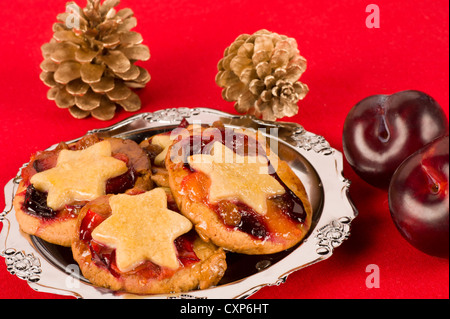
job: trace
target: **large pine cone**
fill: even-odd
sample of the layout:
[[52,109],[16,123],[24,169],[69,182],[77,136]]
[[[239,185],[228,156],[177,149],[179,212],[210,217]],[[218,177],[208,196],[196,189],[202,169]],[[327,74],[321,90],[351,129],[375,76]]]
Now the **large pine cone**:
[[141,107],[140,97],[129,88],[143,88],[150,79],[150,74],[143,68],[133,64],[139,60],[145,61],[151,57],[148,47],[142,44],[143,38],[138,32],[129,31],[136,26],[137,22],[132,10],[128,8],[123,9],[117,12],[114,8],[119,4],[120,0],[105,0],[101,5],[100,0],[88,0],[86,7],[82,9],[73,2],[67,3],[67,7],[75,10],[57,15],[58,22],[53,25],[53,38],[41,47],[44,60],[41,64],[42,71],[40,78],[50,89],[47,94],[48,98],[55,101],[58,107],[67,108],[75,118],[84,118],[90,115],[101,120],[110,120],[115,116],[116,105],[120,105],[127,111],[138,111]]
[[306,59],[300,55],[295,39],[265,30],[260,30],[252,35],[246,34],[241,35],[224,51],[224,57],[219,61],[218,68],[219,72],[216,77],[216,83],[223,88],[222,95],[226,101],[235,101],[235,109],[241,113],[253,114],[266,120],[273,120],[287,116],[292,116],[298,113],[298,107],[297,102],[305,97],[309,90],[307,85],[298,81],[306,69]]

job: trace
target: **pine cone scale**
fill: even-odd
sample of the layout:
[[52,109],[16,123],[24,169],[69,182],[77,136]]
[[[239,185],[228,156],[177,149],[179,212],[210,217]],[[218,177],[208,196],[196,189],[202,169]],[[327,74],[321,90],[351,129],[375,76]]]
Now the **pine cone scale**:
[[[261,52],[269,53],[273,51],[274,46],[273,45],[272,37],[268,35],[262,35],[260,36],[255,38],[254,43],[254,49],[255,55]],[[257,63],[259,62],[257,61],[253,61]]]
[[130,17],[132,18],[125,19],[122,23],[118,25],[117,30],[120,31],[118,32],[129,31],[137,26],[137,19],[134,17]]
[[270,65],[272,69],[282,68],[286,68],[287,65],[289,61],[289,52],[286,50],[278,49],[280,50],[275,50],[273,55],[270,60]]
[[56,86],[51,88],[47,91],[47,97],[49,100],[53,100],[53,101],[55,100],[57,95],[59,91],[59,87]]
[[92,113],[88,111],[84,111],[80,109],[76,106],[73,106],[69,108],[69,111],[72,116],[76,118],[81,119],[88,117],[88,116]]
[[75,53],[75,60],[81,63],[90,63],[98,54],[98,52],[97,51],[87,50],[83,48],[79,48]]
[[150,59],[150,53],[148,47],[147,47],[143,45],[139,44],[134,46],[122,48],[121,51],[125,56],[127,59],[132,60],[137,60],[146,61]]
[[123,73],[115,73],[117,76],[126,81],[130,81],[135,80],[139,77],[140,73],[141,73],[139,68],[137,66],[133,65],[131,65],[129,70],[127,72]]
[[117,6],[120,2],[120,0],[105,0],[101,6],[100,7],[100,12],[103,16],[104,15],[111,9]]
[[89,88],[89,85],[81,80],[82,79],[77,79],[70,82],[66,85],[66,89],[68,93],[75,96],[78,95],[85,95]]
[[51,54],[55,51],[57,47],[57,43],[53,42],[57,40],[52,39],[50,42],[45,44],[41,46],[41,51],[44,58],[45,59],[50,58]]
[[238,82],[233,85],[229,86],[225,91],[226,92],[225,95],[227,101],[235,101],[239,96],[241,91],[242,91],[244,84],[240,83],[242,82]]
[[309,89],[307,85],[303,83],[297,82],[294,85],[294,89],[297,94],[298,94],[299,100],[302,100],[306,95],[309,91]]
[[103,37],[102,39],[102,43],[103,47],[108,48],[114,48],[121,43],[120,40],[120,35],[116,33]]
[[87,111],[91,111],[98,107],[99,107],[102,96],[102,95],[97,94],[90,89],[84,95],[80,96],[75,96],[75,104],[82,110]]
[[58,64],[54,63],[51,59],[44,59],[42,63],[40,65],[41,70],[47,72],[55,72],[58,68]]
[[67,30],[62,30],[55,32],[53,36],[54,39],[59,42],[67,41],[71,43],[82,45],[84,41],[78,36],[71,31]]
[[90,86],[93,91],[97,93],[105,93],[110,91],[114,89],[114,78],[109,76],[104,76],[99,82],[93,83],[91,83]]
[[143,68],[139,67],[138,67],[140,71],[139,77],[132,81],[128,81],[124,84],[131,88],[140,88],[145,87],[145,84],[151,80],[151,77],[147,70]]
[[89,84],[93,83],[97,83],[100,81],[105,70],[105,66],[103,65],[92,64],[88,63],[81,64],[80,73],[82,81]]
[[52,88],[58,84],[54,79],[54,72],[47,72],[43,71],[42,73],[41,71],[40,78],[42,82],[47,86]]
[[91,111],[91,115],[95,118],[102,120],[102,119],[109,120],[113,118],[116,110],[116,106],[115,103],[106,98],[103,97],[101,100],[99,107],[98,107]]
[[58,69],[54,74],[54,80],[59,83],[62,84],[66,84],[73,80],[74,80],[81,77],[80,68],[81,70],[81,65],[77,62],[70,61],[66,61],[66,62],[61,63]]
[[286,74],[285,72],[284,78],[285,80],[290,82],[293,83],[297,82],[303,73],[303,69],[300,66],[296,65],[292,65],[286,69]]
[[56,63],[60,63],[68,61],[74,61],[75,59],[75,53],[78,48],[77,46],[73,45],[60,45],[56,47],[56,50],[51,53],[50,57],[52,61]]
[[228,70],[224,70],[226,71],[217,74],[216,79],[217,84],[221,87],[225,87],[224,88],[228,85],[232,85],[234,82],[238,82],[240,80],[239,79],[234,72]]
[[110,51],[108,55],[102,56],[101,59],[113,72],[117,73],[121,73],[126,72],[130,68],[131,64],[128,58],[120,51]]
[[130,112],[133,112],[139,110],[141,107],[141,102],[137,94],[133,92],[131,92],[131,94],[125,99],[117,101],[117,103],[123,107],[126,110]]
[[57,94],[55,98],[55,102],[58,107],[61,108],[68,108],[74,104],[75,102],[75,97],[67,92],[65,89],[60,89]]
[[140,44],[143,42],[143,38],[142,35],[136,32],[132,31],[128,31],[120,34],[120,43],[122,43],[124,45],[135,45]]
[[124,20],[129,18],[133,16],[134,15],[133,11],[129,8],[123,8],[125,9],[121,9],[118,13],[117,11],[117,16],[123,19]]
[[256,71],[259,79],[263,79],[269,75],[271,75],[270,74],[272,70],[268,62],[262,62],[256,65]]
[[113,89],[113,90],[106,92],[106,94],[111,101],[119,101],[123,100],[127,98],[131,95],[132,91],[126,85],[119,81],[115,81],[115,85]]
[[263,81],[259,79],[256,79],[252,80],[249,86],[249,89],[252,94],[256,96],[257,96],[261,95],[264,90],[265,86]]

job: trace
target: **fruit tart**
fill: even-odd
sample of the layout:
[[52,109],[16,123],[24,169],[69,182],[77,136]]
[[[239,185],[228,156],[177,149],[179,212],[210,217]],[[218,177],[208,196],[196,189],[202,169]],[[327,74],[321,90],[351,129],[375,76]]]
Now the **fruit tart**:
[[226,269],[225,252],[211,243],[204,242],[195,232],[190,221],[180,214],[169,189],[156,188],[150,191],[129,194],[109,195],[102,196],[90,202],[81,210],[72,243],[72,250],[74,258],[78,263],[84,276],[95,285],[117,291],[139,294],[156,294],[180,292],[196,289],[204,289],[217,284],[224,274]]
[[264,135],[247,130],[227,128],[220,124],[209,127],[189,126],[186,131],[173,141],[166,154],[165,165],[169,174],[170,187],[180,211],[195,225],[195,229],[204,240],[209,240],[218,246],[234,252],[246,254],[267,254],[279,252],[294,246],[302,240],[310,228],[312,215],[312,209],[302,182],[286,163],[280,159],[266,142]]
[[68,144],[62,142],[52,150],[40,151],[32,155],[30,162],[21,172],[22,178],[13,202],[17,219],[22,230],[26,233],[34,235],[54,244],[70,247],[72,235],[75,229],[78,214],[84,205],[88,202],[106,194],[122,193],[130,189],[136,188],[146,190],[152,187],[149,156],[134,141],[115,138],[100,139],[97,135],[93,134],[84,137],[77,142]]

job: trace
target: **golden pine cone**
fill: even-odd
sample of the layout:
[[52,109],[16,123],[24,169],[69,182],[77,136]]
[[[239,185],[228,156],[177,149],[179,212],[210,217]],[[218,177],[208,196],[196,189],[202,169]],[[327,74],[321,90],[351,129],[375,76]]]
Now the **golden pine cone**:
[[140,97],[129,88],[143,88],[151,78],[147,70],[134,64],[137,60],[146,61],[151,57],[148,47],[142,44],[143,38],[138,32],[129,31],[136,26],[137,22],[132,10],[127,8],[116,11],[115,7],[121,2],[118,0],[88,0],[86,6],[83,10],[74,2],[67,2],[67,8],[76,8],[71,12],[60,13],[57,17],[58,22],[53,25],[53,38],[41,47],[44,60],[40,65],[42,70],[40,78],[50,89],[46,97],[54,101],[59,108],[68,108],[74,118],[84,118],[90,115],[101,120],[109,120],[114,117],[117,105],[122,106],[126,111],[133,112],[141,108]]
[[253,114],[266,120],[273,120],[287,116],[292,116],[298,113],[298,107],[297,102],[305,97],[309,90],[307,85],[298,80],[306,69],[306,59],[300,55],[295,39],[265,30],[260,30],[252,35],[242,34],[225,50],[224,56],[218,63],[218,73],[216,77],[216,83],[223,88],[222,97],[227,101],[235,101],[235,109],[241,113]]

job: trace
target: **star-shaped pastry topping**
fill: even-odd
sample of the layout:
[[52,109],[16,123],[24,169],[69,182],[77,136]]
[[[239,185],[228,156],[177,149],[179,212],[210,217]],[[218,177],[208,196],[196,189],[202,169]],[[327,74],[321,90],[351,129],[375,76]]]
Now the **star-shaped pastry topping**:
[[190,221],[179,213],[167,209],[167,195],[163,188],[157,188],[142,194],[136,195],[129,195],[123,194],[111,196],[109,201],[112,211],[112,215],[92,231],[92,238],[96,241],[116,249],[116,264],[120,271],[125,272],[132,270],[142,262],[148,260],[160,266],[175,269],[179,267],[174,240],[191,229],[192,225]]
[[105,194],[106,181],[111,178],[124,174],[128,169],[124,161],[116,159],[111,156],[111,144],[107,141],[102,141],[82,150],[77,151],[63,150],[59,153],[56,166],[48,170],[33,175],[30,181],[37,190],[48,193],[47,202],[47,206],[55,210],[60,210],[67,204],[77,201],[89,201]]
[[265,215],[267,211],[267,199],[272,196],[281,195],[285,193],[284,187],[273,177],[269,173],[269,168],[267,159],[262,156],[240,156],[221,143],[215,142],[212,149],[213,155],[203,154],[198,154],[190,156],[188,160],[191,167],[206,174],[210,177],[211,183],[209,194],[209,201],[213,203],[226,199],[233,199],[238,200],[248,205],[261,215]]

